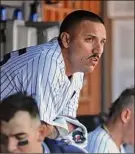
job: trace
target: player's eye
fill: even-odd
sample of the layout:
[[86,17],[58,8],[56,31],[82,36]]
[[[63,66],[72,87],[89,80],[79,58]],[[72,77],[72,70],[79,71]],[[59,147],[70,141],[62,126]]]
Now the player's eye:
[[18,146],[24,146],[29,144],[27,143],[29,143],[27,139],[25,140],[23,140],[18,142]]
[[102,40],[101,43],[103,46],[105,44],[106,40]]
[[88,42],[91,42],[95,39],[91,37],[84,39]]
[[27,135],[17,135],[15,136],[18,141],[18,146],[24,146],[28,144],[28,142]]

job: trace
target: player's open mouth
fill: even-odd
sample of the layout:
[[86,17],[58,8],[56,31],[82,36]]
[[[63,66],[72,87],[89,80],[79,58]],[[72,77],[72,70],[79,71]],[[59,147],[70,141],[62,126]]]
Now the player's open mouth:
[[99,59],[99,55],[97,54],[93,54],[88,57],[88,58],[90,62],[93,66],[96,65]]
[[93,59],[94,61],[98,61],[99,57],[99,55],[95,53],[95,54],[90,55],[87,59]]

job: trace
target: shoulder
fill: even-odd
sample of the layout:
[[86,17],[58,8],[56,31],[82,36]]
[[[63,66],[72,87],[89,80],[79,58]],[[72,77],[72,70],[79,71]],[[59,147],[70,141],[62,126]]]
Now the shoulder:
[[88,133],[88,137],[91,138],[93,134],[94,135],[97,134],[98,135],[102,133],[103,134],[106,132],[103,130],[101,126],[99,126],[92,131]]
[[[62,55],[61,48],[59,44],[57,39],[56,38],[49,41],[49,42],[42,45],[43,52],[42,50],[41,55],[41,61],[45,62],[45,66],[46,64],[48,67],[52,66],[50,67],[56,67],[56,69],[60,69],[64,68],[65,64],[64,65],[64,60]],[[54,68],[52,69],[56,70]]]
[[104,129],[99,126],[100,127],[98,127],[94,130],[88,134],[88,138],[90,143],[92,140],[96,142],[101,142],[102,139],[102,142],[106,141],[109,137],[109,136]]
[[103,130],[100,126],[98,127],[93,131],[88,134],[88,143],[86,149],[90,152],[102,152],[106,151],[109,143],[110,138],[109,136],[104,129]]
[[35,60],[36,61],[37,59],[40,60],[44,58],[44,57],[57,59],[59,53],[60,47],[58,43],[57,39],[38,45],[36,45],[27,47],[13,51],[5,55],[4,56],[2,60],[0,61],[0,65],[3,70],[4,67],[4,69],[16,63],[18,63],[22,62],[26,64],[30,62],[31,60]]

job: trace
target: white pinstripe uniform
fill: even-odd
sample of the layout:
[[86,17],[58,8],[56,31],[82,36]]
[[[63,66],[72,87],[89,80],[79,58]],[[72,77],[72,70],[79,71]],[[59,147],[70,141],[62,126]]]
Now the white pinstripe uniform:
[[103,128],[99,126],[99,127],[96,128],[96,129],[89,133],[88,138],[88,143],[86,149],[89,153],[126,153],[125,149],[124,148],[122,144],[119,151],[119,149],[116,145],[112,138],[110,136]]
[[76,117],[76,112],[78,105],[79,94],[82,87],[83,81],[83,73],[74,73],[72,81],[69,80],[65,73],[65,66],[63,58],[60,47],[58,43],[57,39],[53,39],[53,40],[47,43],[22,49],[17,51],[12,52],[6,56],[1,67],[1,99],[19,91],[25,91],[29,94],[33,95],[36,98],[40,112],[41,120],[51,124],[52,120],[54,120],[58,115],[62,115],[67,116]]

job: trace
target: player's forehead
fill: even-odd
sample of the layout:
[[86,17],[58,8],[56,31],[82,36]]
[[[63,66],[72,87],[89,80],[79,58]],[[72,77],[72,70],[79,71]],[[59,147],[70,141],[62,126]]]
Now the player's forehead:
[[26,112],[20,111],[16,113],[13,118],[11,118],[8,122],[6,121],[1,121],[1,132],[7,135],[20,133],[22,132],[26,132],[28,133],[30,131],[31,127],[31,118],[29,114]]
[[106,41],[106,31],[105,27],[102,23],[90,21],[89,20],[86,20],[82,21],[77,25],[75,27],[72,32],[72,29],[71,31],[73,34],[74,35],[78,36],[79,34],[82,35],[86,35],[90,34],[88,35],[93,35],[101,39],[105,39]]

